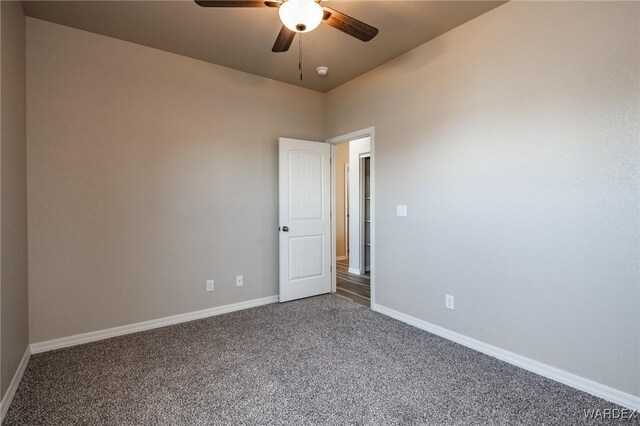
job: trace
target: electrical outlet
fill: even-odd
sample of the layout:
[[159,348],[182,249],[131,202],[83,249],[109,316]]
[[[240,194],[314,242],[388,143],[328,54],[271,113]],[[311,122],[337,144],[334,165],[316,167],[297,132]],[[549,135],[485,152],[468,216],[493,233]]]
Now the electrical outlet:
[[214,291],[214,280],[207,280],[206,285],[206,290],[207,292],[211,292]]
[[243,275],[237,275],[236,278],[236,286],[243,286]]
[[445,295],[445,307],[448,309],[454,310],[454,296],[450,295]]

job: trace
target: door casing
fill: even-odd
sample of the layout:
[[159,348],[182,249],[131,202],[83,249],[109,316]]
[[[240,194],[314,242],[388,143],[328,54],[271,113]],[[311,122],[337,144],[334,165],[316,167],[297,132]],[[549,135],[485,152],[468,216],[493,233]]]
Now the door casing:
[[341,214],[336,211],[336,171],[335,152],[335,145],[366,137],[370,137],[370,170],[371,176],[370,180],[371,190],[371,226],[370,230],[371,246],[371,267],[370,274],[371,296],[371,307],[375,307],[375,254],[376,250],[375,241],[375,205],[376,201],[375,190],[375,127],[369,127],[354,132],[326,139],[325,142],[331,144],[331,213],[331,257],[332,267],[331,271],[332,277],[332,292],[336,292],[336,214]]

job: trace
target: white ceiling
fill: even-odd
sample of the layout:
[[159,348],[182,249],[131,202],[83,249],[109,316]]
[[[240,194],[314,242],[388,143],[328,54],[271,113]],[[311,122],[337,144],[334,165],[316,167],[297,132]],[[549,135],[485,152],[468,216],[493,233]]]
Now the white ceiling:
[[[323,1],[324,4],[379,28],[380,32],[372,41],[364,43],[326,25],[302,36],[304,82],[299,82],[298,59],[298,36],[287,53],[272,53],[271,48],[281,27],[277,9],[267,8],[203,8],[189,0],[179,1],[23,1],[25,12],[29,16],[156,48],[319,91],[325,92],[358,76],[417,46],[498,6],[505,1]],[[322,65],[330,68],[329,76],[322,78],[316,75],[315,68]]]

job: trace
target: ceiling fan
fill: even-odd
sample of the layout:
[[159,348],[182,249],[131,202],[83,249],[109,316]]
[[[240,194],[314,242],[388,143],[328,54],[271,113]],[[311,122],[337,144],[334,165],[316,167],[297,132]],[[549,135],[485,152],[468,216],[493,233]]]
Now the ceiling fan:
[[272,48],[272,52],[284,52],[288,50],[296,34],[312,31],[322,22],[362,41],[366,42],[374,38],[378,34],[378,29],[329,7],[319,5],[322,0],[201,0],[194,0],[198,5],[204,7],[245,7],[250,8],[261,7],[278,8],[280,18],[283,25]]

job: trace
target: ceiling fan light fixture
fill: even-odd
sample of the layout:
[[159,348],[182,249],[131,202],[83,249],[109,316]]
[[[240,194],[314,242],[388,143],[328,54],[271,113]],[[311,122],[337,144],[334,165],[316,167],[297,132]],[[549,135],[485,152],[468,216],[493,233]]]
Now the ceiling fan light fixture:
[[287,28],[294,32],[303,33],[314,30],[322,22],[323,14],[322,8],[315,0],[287,0],[279,7],[279,15],[282,22]]

